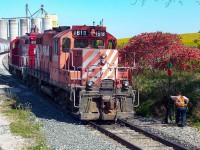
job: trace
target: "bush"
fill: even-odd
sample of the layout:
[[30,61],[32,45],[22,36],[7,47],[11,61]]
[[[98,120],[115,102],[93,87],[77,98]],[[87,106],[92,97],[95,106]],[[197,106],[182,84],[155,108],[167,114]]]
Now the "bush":
[[[189,47],[185,47],[182,43],[180,39],[180,36],[176,34],[164,33],[160,32],[156,32],[154,33],[143,33],[137,36],[132,37],[129,41],[127,45],[121,49],[120,54],[121,60],[126,60],[127,64],[133,66],[134,64],[134,59],[139,69],[145,69],[145,68],[154,70],[161,69],[161,70],[165,69],[168,62],[172,62],[176,69],[179,70],[184,70],[188,71],[197,69],[200,65],[200,52],[198,49]],[[120,63],[125,63],[121,61]]]
[[[136,113],[140,115],[147,116],[149,116],[164,117],[164,116],[166,109],[166,104],[167,102],[163,100],[164,96],[170,97],[169,96],[169,92],[168,94],[169,87],[168,83],[169,81],[168,77],[165,71],[157,71],[156,74],[151,72],[152,71],[145,71],[140,74],[136,75],[134,82],[134,88],[136,88],[140,89],[140,106],[136,109]],[[179,72],[175,71],[172,76],[171,78],[170,95],[174,95],[177,90],[180,90],[183,94],[184,95],[190,99],[189,105],[188,108],[188,115],[190,118],[194,118],[198,121],[196,106],[197,108],[197,102],[199,101],[200,93],[200,74],[193,72]]]

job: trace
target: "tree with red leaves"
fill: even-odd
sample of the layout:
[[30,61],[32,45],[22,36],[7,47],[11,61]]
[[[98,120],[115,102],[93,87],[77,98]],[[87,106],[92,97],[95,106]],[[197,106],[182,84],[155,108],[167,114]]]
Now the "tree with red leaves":
[[[200,50],[198,49],[186,47],[181,43],[180,37],[176,34],[164,33],[160,32],[157,32],[153,33],[143,33],[130,39],[127,45],[120,51],[121,53],[121,60],[122,60],[131,66],[133,66],[134,60],[141,70],[142,68],[157,69],[162,69],[166,68],[166,64],[171,61],[173,65],[176,69],[181,70],[191,70],[195,69],[199,66],[200,54]],[[135,54],[135,59],[134,57]]]

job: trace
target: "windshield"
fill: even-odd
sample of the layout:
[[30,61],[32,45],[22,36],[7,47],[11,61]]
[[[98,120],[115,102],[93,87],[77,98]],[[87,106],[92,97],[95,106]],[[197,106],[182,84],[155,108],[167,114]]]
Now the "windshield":
[[104,46],[104,41],[102,40],[91,40],[90,43],[90,47],[93,48],[98,48],[100,46]]
[[74,48],[84,48],[88,47],[88,40],[86,39],[75,39],[74,44]]

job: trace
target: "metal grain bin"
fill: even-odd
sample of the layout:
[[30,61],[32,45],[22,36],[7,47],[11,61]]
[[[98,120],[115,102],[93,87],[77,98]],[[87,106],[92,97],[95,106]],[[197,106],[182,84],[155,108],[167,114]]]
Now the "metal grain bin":
[[42,31],[44,32],[46,30],[52,29],[52,19],[50,18],[42,18]]

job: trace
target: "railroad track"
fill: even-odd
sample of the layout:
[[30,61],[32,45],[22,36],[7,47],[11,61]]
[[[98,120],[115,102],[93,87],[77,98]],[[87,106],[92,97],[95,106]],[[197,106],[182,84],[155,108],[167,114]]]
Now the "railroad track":
[[173,149],[182,150],[186,150],[188,149],[177,144],[167,140],[159,136],[153,134],[147,131],[146,131],[139,127],[135,125],[129,123],[125,120],[119,118],[115,124],[112,124],[108,125],[92,121],[88,123],[94,128],[105,134],[111,138],[115,140],[125,146],[130,149],[139,150],[144,150],[144,149],[148,150],[152,149],[157,150],[162,150],[166,149],[168,150]]
[[1,83],[10,84],[8,85],[13,84],[10,80],[11,80],[11,77],[10,77],[8,69],[5,65],[6,62],[7,64],[7,60],[5,58],[7,54],[5,53],[0,53],[0,81]]
[[4,92],[8,97],[12,98],[13,94],[16,95],[13,93],[17,92],[18,94],[21,93],[22,93],[27,91],[31,89],[29,89],[24,85],[23,84],[17,77],[11,75],[8,70],[8,61],[6,57],[7,57],[7,53],[0,53],[0,86],[1,84],[0,88],[0,92]]

